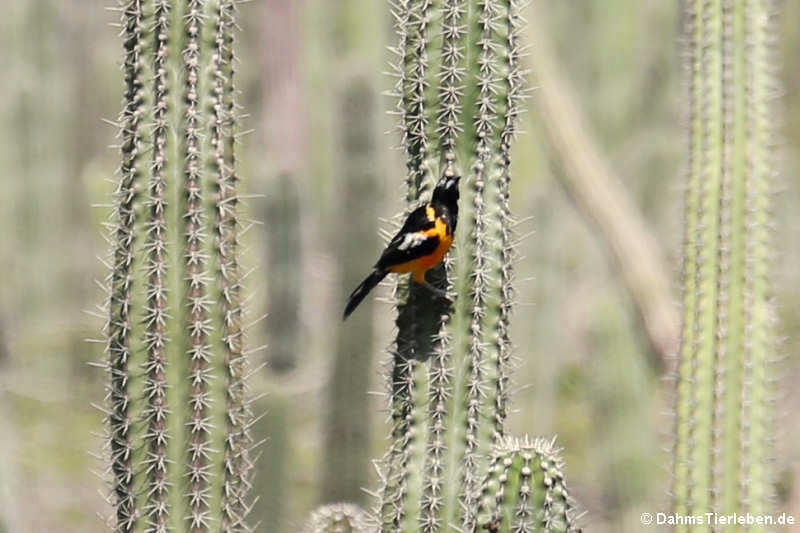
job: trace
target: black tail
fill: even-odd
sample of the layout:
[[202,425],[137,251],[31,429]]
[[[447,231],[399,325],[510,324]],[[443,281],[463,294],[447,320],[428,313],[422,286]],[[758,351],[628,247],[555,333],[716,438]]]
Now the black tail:
[[366,296],[388,273],[388,271],[376,269],[368,276],[361,283],[351,294],[344,311],[343,320],[345,320],[363,300]]

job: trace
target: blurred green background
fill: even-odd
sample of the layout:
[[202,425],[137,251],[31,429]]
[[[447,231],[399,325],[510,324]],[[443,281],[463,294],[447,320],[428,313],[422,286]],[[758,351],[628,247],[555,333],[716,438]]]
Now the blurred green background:
[[[239,154],[249,217],[262,222],[247,233],[252,319],[268,314],[251,329],[249,346],[268,346],[252,357],[269,363],[251,379],[257,412],[266,413],[255,429],[264,442],[256,475],[256,515],[263,531],[297,531],[311,508],[332,498],[371,502],[360,488],[376,486],[370,459],[380,457],[386,442],[384,398],[369,391],[383,391],[382,363],[392,338],[392,308],[382,300],[359,310],[361,318],[342,325],[340,315],[353,272],[368,269],[381,244],[371,225],[400,211],[404,161],[388,114],[395,102],[380,96],[393,83],[385,74],[394,37],[387,2],[372,0],[266,0],[240,5],[238,88],[247,115]],[[104,298],[95,281],[106,275],[100,260],[108,248],[101,235],[117,162],[113,127],[100,120],[117,116],[121,99],[121,44],[112,25],[117,14],[95,0],[27,0],[5,3],[0,23],[0,181],[0,532],[103,531],[102,462],[92,456],[101,450],[102,415],[91,404],[102,404],[104,374],[86,363],[102,359],[102,345],[85,341],[100,336],[97,306]],[[639,514],[668,510],[670,402],[668,385],[653,358],[632,302],[601,233],[564,190],[541,122],[534,89],[515,149],[511,205],[521,221],[513,338],[520,361],[510,423],[513,434],[557,435],[567,463],[567,478],[593,532],[640,531]],[[537,0],[527,14],[543,31],[530,31],[529,43],[548,46],[579,106],[585,128],[656,239],[678,306],[685,127],[678,1],[602,0]],[[778,351],[783,377],[777,408],[782,417],[776,443],[778,510],[800,515],[800,427],[795,413],[800,409],[798,339],[800,323],[800,181],[797,174],[800,151],[800,2],[785,1],[775,27],[783,97],[775,116],[781,136],[776,143],[774,287],[782,337]],[[343,255],[342,245],[351,235],[364,235],[363,250]],[[354,195],[371,199],[367,208],[352,203]],[[345,473],[330,470],[344,456]],[[533,71],[531,86],[546,84]]]

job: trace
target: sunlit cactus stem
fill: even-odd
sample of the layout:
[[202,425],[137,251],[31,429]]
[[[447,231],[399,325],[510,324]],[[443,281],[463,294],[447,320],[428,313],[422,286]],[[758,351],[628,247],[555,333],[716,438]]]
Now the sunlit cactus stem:
[[[770,243],[769,185],[772,169],[770,152],[771,130],[769,98],[774,91],[770,55],[772,2],[765,0],[686,1],[687,68],[689,80],[689,171],[686,210],[683,329],[677,380],[676,430],[673,503],[676,514],[695,515],[708,512],[765,514],[770,508],[772,477],[770,466],[772,422],[771,361],[774,354],[772,316],[768,279]],[[715,528],[707,524],[691,531],[709,531]]]

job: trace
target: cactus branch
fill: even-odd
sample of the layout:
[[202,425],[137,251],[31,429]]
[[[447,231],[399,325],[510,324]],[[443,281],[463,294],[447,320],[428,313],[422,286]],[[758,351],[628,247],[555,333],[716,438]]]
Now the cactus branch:
[[606,240],[613,258],[642,320],[648,341],[658,359],[657,364],[667,373],[674,370],[680,323],[671,292],[669,271],[660,254],[655,238],[649,233],[642,216],[630,199],[594,141],[586,132],[586,126],[565,77],[556,64],[547,42],[546,29],[534,22],[532,35],[537,35],[536,45],[529,48],[529,61],[532,69],[542,82],[536,96],[544,129],[558,170],[559,181],[578,208],[594,222]]

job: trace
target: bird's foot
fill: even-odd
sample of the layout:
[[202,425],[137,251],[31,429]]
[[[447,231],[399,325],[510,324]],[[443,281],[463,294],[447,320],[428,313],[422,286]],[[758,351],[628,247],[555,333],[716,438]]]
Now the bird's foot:
[[425,287],[433,293],[441,298],[448,299],[446,291],[445,291],[434,286],[430,282],[425,281],[425,282],[419,284]]

